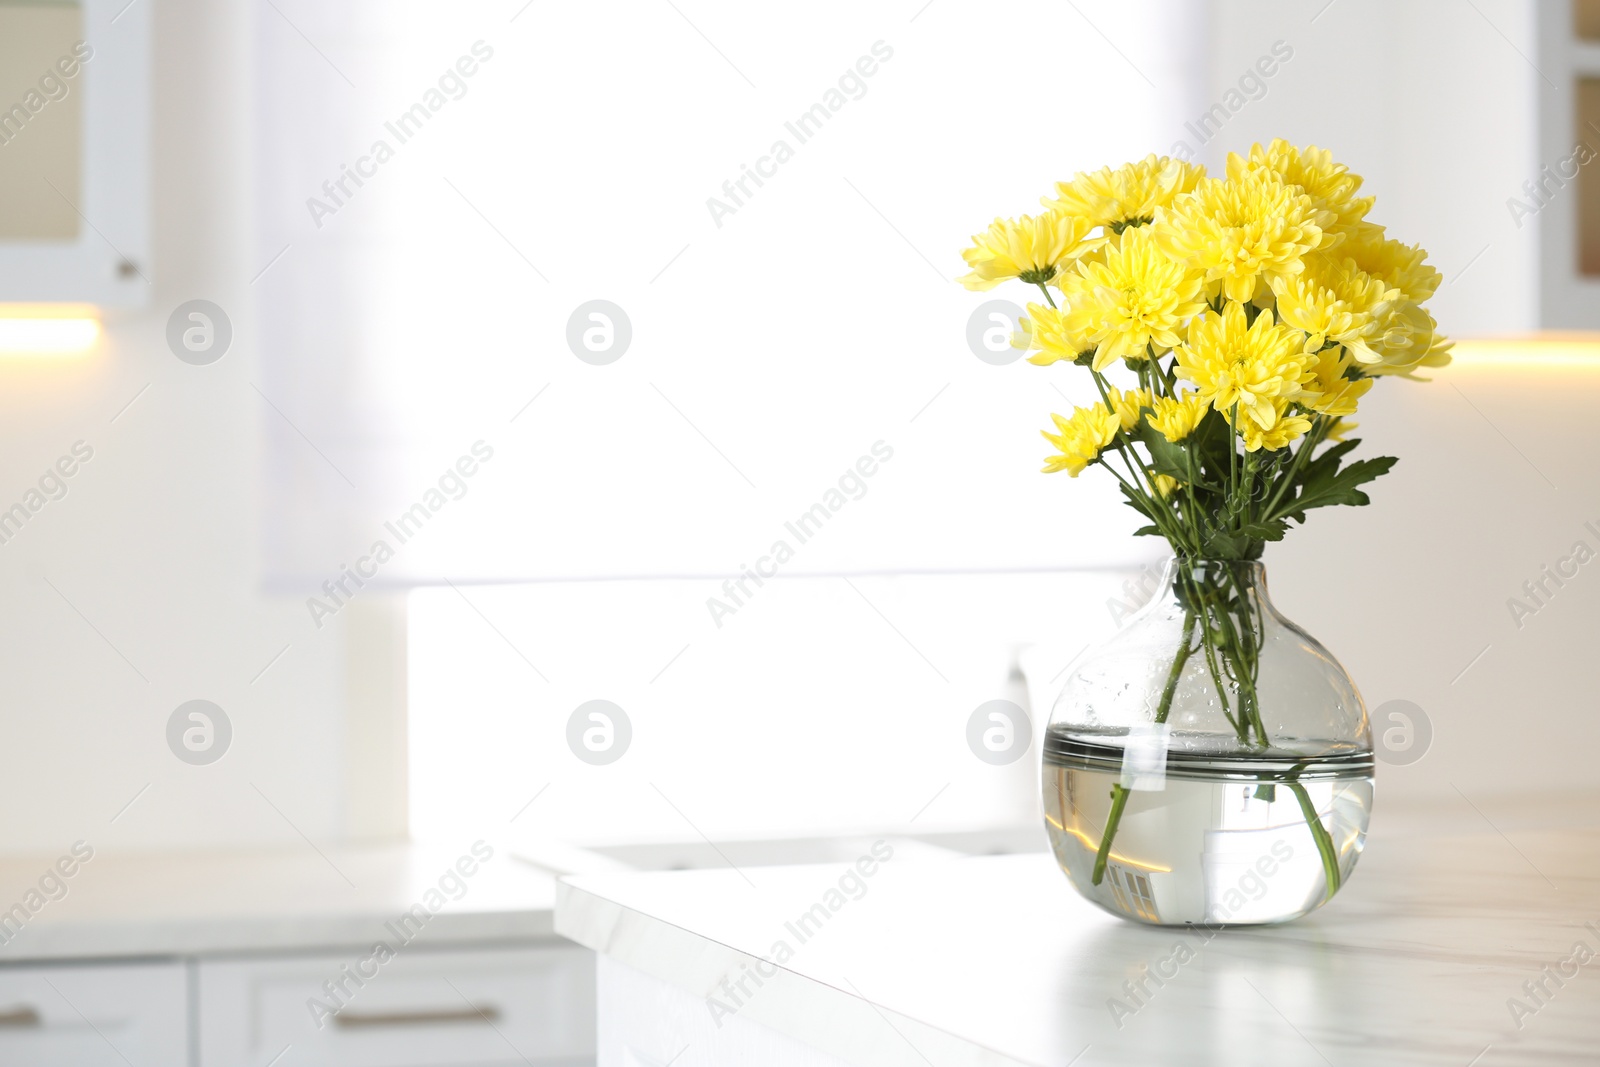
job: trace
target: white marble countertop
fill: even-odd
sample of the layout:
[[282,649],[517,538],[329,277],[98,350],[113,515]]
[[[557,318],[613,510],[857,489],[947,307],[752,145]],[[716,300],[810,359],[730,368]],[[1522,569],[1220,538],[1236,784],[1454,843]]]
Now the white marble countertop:
[[[124,855],[98,853],[63,880],[66,895],[50,900],[53,882],[40,889],[40,881],[61,856],[7,857],[0,866],[0,964],[34,960],[297,951],[368,945],[383,935],[383,926],[438,890],[437,904],[421,936],[424,942],[441,945],[491,944],[551,937],[555,879],[498,849],[469,876],[440,882],[466,852],[400,844],[317,851],[309,847],[249,851]],[[7,926],[6,908],[38,905],[16,933],[16,912]]]
[[[1381,808],[1366,852],[1346,890],[1322,910],[1290,926],[1202,932],[1135,926],[1101,912],[1077,897],[1048,854],[938,860],[892,859],[832,900],[848,865],[586,875],[561,883],[555,929],[613,961],[690,994],[681,1064],[695,1063],[694,1042],[716,1042],[722,1015],[706,998],[841,1062],[873,1067],[1168,1065],[1437,1065],[1449,1067],[1600,1063],[1600,805],[1587,795],[1531,809],[1562,812],[1557,822],[1505,813],[1495,823],[1465,802],[1445,804],[1425,818],[1385,822]],[[721,984],[782,955],[792,951],[744,995]],[[798,930],[794,922],[816,904],[840,904],[818,929]],[[1582,966],[1573,957],[1580,941],[1596,958]],[[1534,997],[1523,984],[1543,980],[1547,992]]]

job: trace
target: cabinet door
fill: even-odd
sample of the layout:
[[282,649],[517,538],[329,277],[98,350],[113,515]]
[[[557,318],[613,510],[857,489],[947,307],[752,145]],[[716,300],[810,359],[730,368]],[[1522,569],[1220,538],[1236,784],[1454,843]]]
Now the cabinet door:
[[0,967],[0,1064],[44,1067],[180,1067],[188,1063],[187,986],[184,965],[176,962],[158,964],[34,966],[21,965]]
[[[200,1067],[417,1067],[528,1064],[551,1067],[593,1063],[595,1034],[593,954],[565,943],[523,948],[456,952],[405,948],[385,963],[360,950],[339,954],[204,961],[199,966]],[[342,1006],[331,1016],[317,1004],[334,1005],[326,984],[343,985]]]

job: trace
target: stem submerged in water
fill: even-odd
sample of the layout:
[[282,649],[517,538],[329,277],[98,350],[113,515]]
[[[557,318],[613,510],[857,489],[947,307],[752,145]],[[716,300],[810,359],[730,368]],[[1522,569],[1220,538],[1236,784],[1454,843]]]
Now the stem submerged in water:
[[1331,899],[1340,888],[1341,876],[1337,856],[1331,839],[1303,784],[1298,781],[1291,781],[1286,784],[1295,796],[1320,855],[1325,877],[1326,889],[1326,899]]
[[[1190,646],[1190,634],[1196,621],[1193,607],[1185,610],[1182,638],[1165,683],[1154,722],[1159,724],[1166,721],[1173,701],[1177,685],[1192,650]],[[1131,791],[1119,783],[1113,787],[1112,805],[1097,853],[1091,877],[1091,884],[1099,885],[1103,879],[1111,845]]]

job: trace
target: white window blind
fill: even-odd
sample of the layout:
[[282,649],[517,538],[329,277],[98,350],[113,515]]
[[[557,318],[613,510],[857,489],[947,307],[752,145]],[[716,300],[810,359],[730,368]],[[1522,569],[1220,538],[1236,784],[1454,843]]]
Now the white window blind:
[[[266,572],[277,585],[312,590],[350,568],[375,583],[735,575],[758,567],[787,575],[1054,568],[1125,564],[1155,554],[1126,536],[1136,523],[1103,479],[1039,475],[1048,413],[1088,399],[1062,370],[983,363],[967,345],[968,317],[986,300],[1023,294],[964,292],[960,249],[997,214],[1031,213],[1058,177],[1172,148],[1199,109],[1201,6],[1170,0],[1087,3],[746,5],[648,0],[590,5],[277,0],[259,8],[258,308],[267,477]],[[578,359],[566,341],[575,308],[599,299],[624,309],[632,335],[624,354],[604,366]],[[582,317],[578,333],[609,323]]]

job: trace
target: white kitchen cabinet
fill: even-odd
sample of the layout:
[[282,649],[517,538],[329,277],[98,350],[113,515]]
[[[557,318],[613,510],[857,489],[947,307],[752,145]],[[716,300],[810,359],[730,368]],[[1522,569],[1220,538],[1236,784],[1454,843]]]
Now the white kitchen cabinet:
[[0,967],[0,1064],[33,1067],[176,1067],[188,1063],[187,975],[183,963],[177,962]]
[[127,308],[147,306],[152,294],[151,153],[151,5],[117,0],[58,0],[48,3],[0,3],[0,150],[6,163],[0,169],[0,288],[8,302]]
[[368,962],[361,970],[377,973],[358,988],[347,977],[345,1005],[333,1018],[319,1017],[308,1004],[314,997],[329,1002],[323,983],[340,979],[368,954],[361,950],[322,955],[203,960],[198,966],[197,993],[200,1067],[415,1067],[529,1064],[539,1067],[574,1067],[595,1062],[594,957],[587,949],[553,942],[530,947],[452,951],[404,948],[382,967]]
[[[593,954],[552,935],[555,875],[480,844],[470,849],[401,843],[344,847],[331,859],[316,849],[294,848],[174,854],[96,854],[88,874],[0,943],[0,1067],[511,1067],[592,1067],[595,1041]],[[441,893],[446,903],[428,907],[427,925],[351,997],[339,1020],[317,1028],[305,1001],[367,956],[375,938],[401,939],[391,927]],[[0,858],[0,901],[23,899],[55,856]]]

